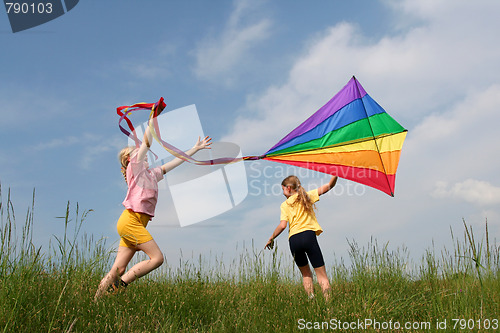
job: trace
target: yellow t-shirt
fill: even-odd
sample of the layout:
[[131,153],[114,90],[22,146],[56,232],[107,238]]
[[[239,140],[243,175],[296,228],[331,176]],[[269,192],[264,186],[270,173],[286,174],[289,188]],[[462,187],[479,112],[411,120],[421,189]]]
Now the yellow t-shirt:
[[[280,220],[284,220],[288,222],[289,226],[289,238],[293,235],[304,231],[309,230],[315,231],[316,235],[320,235],[323,231],[318,223],[314,212],[310,213],[305,212],[302,206],[298,203],[294,205],[294,203],[297,197],[297,194],[294,194],[281,204],[280,208],[281,212]],[[307,193],[313,204],[319,200],[318,190],[316,189],[308,192]]]

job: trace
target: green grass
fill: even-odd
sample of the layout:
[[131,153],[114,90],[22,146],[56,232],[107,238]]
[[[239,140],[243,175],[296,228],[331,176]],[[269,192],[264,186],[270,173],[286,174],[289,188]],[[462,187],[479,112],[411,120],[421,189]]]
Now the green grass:
[[[32,242],[34,200],[21,226],[18,225],[9,193],[5,204],[1,201],[0,248],[0,330],[7,332],[295,332],[317,327],[317,331],[335,331],[335,327],[371,320],[377,322],[370,327],[362,326],[365,331],[435,332],[437,322],[447,321],[447,328],[439,331],[470,331],[465,325],[474,325],[473,331],[492,331],[500,317],[500,294],[499,245],[488,237],[487,223],[483,239],[477,240],[471,227],[464,222],[464,237],[457,238],[451,233],[454,245],[452,250],[427,250],[419,263],[413,263],[406,248],[390,249],[388,244],[379,245],[375,239],[365,246],[360,246],[354,241],[349,242],[349,265],[342,260],[328,267],[332,288],[332,300],[325,301],[316,285],[316,299],[308,300],[302,287],[300,275],[288,257],[281,257],[277,251],[257,251],[254,247],[238,249],[238,256],[229,261],[214,256],[183,259],[176,265],[164,265],[152,274],[133,283],[123,292],[107,295],[97,302],[92,299],[98,284],[115,257],[103,241],[81,233],[81,227],[90,211],[81,212],[78,207],[72,212],[69,203],[61,220],[61,235],[53,238],[47,249],[36,248]],[[406,322],[416,325],[413,329],[402,329]],[[478,328],[489,324],[490,329]]]

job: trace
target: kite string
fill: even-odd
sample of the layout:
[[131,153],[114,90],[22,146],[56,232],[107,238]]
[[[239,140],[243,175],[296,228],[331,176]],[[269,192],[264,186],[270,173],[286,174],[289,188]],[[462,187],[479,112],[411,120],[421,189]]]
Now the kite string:
[[155,117],[152,111],[150,119],[149,126],[150,132],[155,140],[166,150],[175,157],[194,164],[199,165],[212,165],[229,164],[239,162],[244,160],[248,160],[259,159],[259,158],[255,156],[235,157],[234,158],[228,157],[206,160],[198,160],[188,155],[184,152],[178,148],[172,145],[165,141],[161,138],[161,134],[156,116]]

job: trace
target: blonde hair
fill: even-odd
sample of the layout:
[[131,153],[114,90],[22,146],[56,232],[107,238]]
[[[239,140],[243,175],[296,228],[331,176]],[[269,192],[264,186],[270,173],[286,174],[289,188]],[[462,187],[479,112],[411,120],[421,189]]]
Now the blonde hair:
[[315,206],[309,197],[305,189],[301,185],[300,181],[298,177],[294,175],[290,175],[282,181],[281,185],[286,187],[290,186],[292,190],[296,191],[298,195],[292,205],[300,204],[307,213],[312,214],[314,213]]
[[118,158],[120,162],[121,166],[121,171],[126,183],[128,184],[126,174],[126,170],[130,160],[131,153],[137,148],[133,146],[127,146],[120,151],[118,155]]

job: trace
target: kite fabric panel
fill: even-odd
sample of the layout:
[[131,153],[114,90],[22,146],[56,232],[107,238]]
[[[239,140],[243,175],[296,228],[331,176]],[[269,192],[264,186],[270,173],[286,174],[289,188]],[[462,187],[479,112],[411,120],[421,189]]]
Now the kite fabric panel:
[[281,140],[264,155],[263,159],[292,165],[334,175],[372,187],[394,196],[395,178],[402,147],[407,131],[367,94],[356,78],[352,77],[346,86],[341,90],[327,103],[315,113]]

